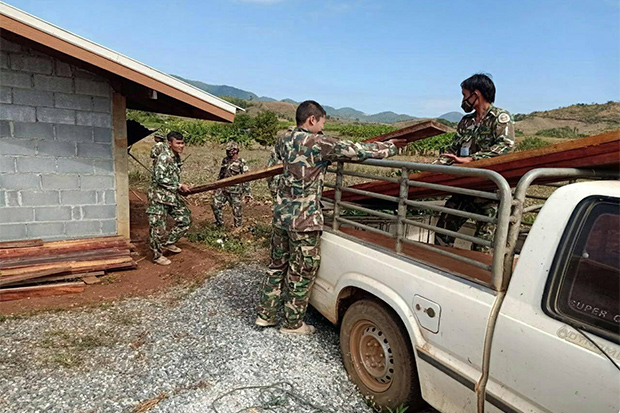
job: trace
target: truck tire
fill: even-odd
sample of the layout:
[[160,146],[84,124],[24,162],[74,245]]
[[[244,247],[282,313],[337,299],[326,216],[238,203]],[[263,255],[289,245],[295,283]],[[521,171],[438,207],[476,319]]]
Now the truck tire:
[[409,340],[409,336],[402,326],[398,317],[393,311],[379,301],[372,299],[362,299],[352,304],[347,310],[343,318],[340,331],[340,345],[345,367],[351,379],[364,395],[372,399],[377,406],[394,409],[402,405],[407,406],[412,413],[426,404],[421,395],[414,355]]

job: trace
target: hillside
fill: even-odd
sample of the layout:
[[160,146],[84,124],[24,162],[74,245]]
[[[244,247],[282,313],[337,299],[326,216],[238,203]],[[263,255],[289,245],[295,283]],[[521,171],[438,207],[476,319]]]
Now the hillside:
[[527,135],[534,134],[539,131],[548,129],[561,128],[569,128],[575,130],[579,133],[590,135],[600,133],[609,130],[620,128],[620,102],[615,102],[611,101],[604,104],[578,104],[547,111],[536,111],[526,115],[517,114],[515,117],[518,121],[516,123],[516,129]]

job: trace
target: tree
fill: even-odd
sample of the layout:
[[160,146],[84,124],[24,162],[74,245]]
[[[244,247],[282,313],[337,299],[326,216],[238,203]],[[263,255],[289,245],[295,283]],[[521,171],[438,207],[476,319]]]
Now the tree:
[[250,133],[250,135],[255,141],[264,146],[274,145],[276,137],[279,127],[279,123],[277,115],[273,112],[269,111],[262,111],[254,118],[252,127]]

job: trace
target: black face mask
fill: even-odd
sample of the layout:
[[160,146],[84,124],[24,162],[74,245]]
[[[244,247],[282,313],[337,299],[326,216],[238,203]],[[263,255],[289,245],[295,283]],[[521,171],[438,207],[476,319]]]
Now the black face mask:
[[[471,93],[468,97],[463,99],[462,102],[461,107],[465,113],[470,113],[474,109],[473,105],[477,102],[478,96],[474,94],[476,93]],[[470,104],[469,100],[473,94],[476,97],[474,101]]]

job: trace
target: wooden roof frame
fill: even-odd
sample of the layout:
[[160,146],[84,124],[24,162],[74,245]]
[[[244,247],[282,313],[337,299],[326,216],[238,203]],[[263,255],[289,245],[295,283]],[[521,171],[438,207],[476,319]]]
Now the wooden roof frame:
[[[67,57],[70,62],[82,62],[89,69],[112,80],[113,86],[126,96],[128,108],[144,110],[160,113],[226,122],[233,122],[238,107],[226,101],[139,62],[51,24],[0,1],[0,26],[4,38],[8,32],[14,35],[45,47]],[[155,90],[157,94],[150,93]]]

